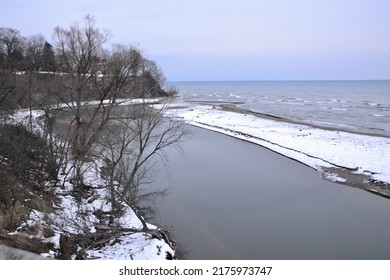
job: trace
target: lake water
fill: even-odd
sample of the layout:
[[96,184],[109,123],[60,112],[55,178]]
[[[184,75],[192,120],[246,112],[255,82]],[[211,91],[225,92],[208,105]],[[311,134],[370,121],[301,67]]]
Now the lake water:
[[172,193],[158,203],[159,213],[155,222],[171,230],[178,243],[184,259],[390,259],[390,201],[362,190],[332,183],[322,180],[317,172],[303,165],[256,145],[192,126],[193,138],[182,145],[186,154],[182,155],[175,151],[169,151],[169,172],[161,170],[154,185],[169,188]]
[[363,80],[361,81],[251,81],[236,82],[232,81],[224,82],[173,82],[169,84],[178,88],[180,97],[176,102],[197,102],[201,101],[222,102],[235,102],[240,107],[258,112],[330,127],[344,128],[358,132],[375,133],[390,136],[390,80],[377,81]]

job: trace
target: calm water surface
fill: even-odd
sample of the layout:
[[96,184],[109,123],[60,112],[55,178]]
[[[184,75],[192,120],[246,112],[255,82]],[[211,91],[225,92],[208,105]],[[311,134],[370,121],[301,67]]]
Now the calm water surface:
[[191,140],[184,143],[185,155],[169,151],[170,160],[168,172],[160,172],[156,185],[170,188],[171,194],[159,202],[159,216],[156,221],[171,230],[180,245],[180,250],[187,252],[181,257],[187,259],[390,259],[390,201],[361,190],[324,181],[320,178],[318,173],[294,161],[281,156],[262,147],[199,128],[192,128],[193,134]]

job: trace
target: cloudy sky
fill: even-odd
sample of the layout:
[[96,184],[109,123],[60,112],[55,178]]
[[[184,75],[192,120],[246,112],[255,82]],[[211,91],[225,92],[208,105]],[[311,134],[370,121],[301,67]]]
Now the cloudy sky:
[[54,1],[50,0],[0,0],[0,27],[11,27],[19,30],[24,37],[41,32],[50,43],[55,26],[67,27],[73,22],[81,22],[88,13],[96,18],[98,27],[111,30],[113,36],[110,42],[136,45],[145,51],[146,55],[160,65],[169,80],[303,80],[344,79],[390,79],[390,0],[206,0],[77,0]]

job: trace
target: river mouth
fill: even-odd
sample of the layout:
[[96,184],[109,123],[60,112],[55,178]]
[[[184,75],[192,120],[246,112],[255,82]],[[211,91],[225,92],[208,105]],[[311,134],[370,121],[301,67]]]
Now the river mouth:
[[323,180],[317,172],[305,166],[259,146],[196,127],[191,127],[193,138],[183,144],[184,155],[168,150],[169,163],[168,172],[162,167],[154,186],[170,188],[170,195],[158,201],[156,222],[171,231],[179,246],[179,258],[184,259],[351,259],[390,259],[390,245],[387,241],[390,230],[390,204],[388,200],[359,189],[337,184]]

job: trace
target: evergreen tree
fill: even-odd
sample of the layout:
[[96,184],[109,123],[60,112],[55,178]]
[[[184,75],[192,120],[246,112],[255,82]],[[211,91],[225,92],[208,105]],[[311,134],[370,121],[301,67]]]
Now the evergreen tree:
[[57,66],[54,53],[53,48],[51,44],[47,42],[45,42],[45,43],[42,54],[42,70],[45,71],[53,71],[53,72],[57,70]]

